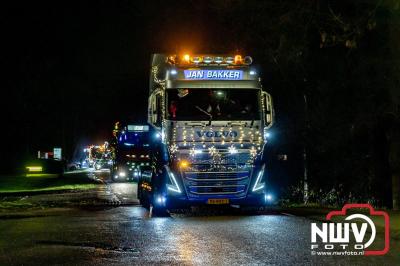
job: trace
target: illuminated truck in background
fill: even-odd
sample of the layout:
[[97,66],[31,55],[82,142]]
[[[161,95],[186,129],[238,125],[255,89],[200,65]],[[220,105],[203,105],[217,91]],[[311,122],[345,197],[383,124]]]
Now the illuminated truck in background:
[[163,211],[170,209],[206,204],[222,204],[234,206],[262,206],[269,200],[266,157],[266,140],[268,129],[272,126],[274,114],[270,95],[263,90],[257,71],[251,67],[252,60],[250,57],[218,55],[183,55],[183,56],[155,54],[152,59],[148,108],[148,121],[160,137],[160,142],[153,150],[157,162],[151,173],[144,173],[139,184],[138,195],[143,205],[153,207],[153,211]]
[[113,152],[112,149],[107,141],[100,145],[91,145],[85,148],[84,151],[86,157],[85,161],[86,161],[85,165],[95,168],[95,170],[108,169],[111,167],[112,163],[112,156]]
[[150,141],[149,137],[150,131],[149,125],[128,125],[121,127],[118,122],[113,132],[115,139],[114,144],[114,162],[111,171],[111,177],[114,182],[137,181],[142,172],[150,167]]

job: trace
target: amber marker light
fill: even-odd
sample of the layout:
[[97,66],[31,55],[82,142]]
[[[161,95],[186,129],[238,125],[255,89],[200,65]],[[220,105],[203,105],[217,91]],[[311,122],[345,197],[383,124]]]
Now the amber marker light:
[[235,64],[241,64],[242,62],[242,56],[240,55],[235,55],[234,60]]
[[185,54],[183,57],[183,60],[187,63],[191,62],[190,61],[190,55],[189,54]]
[[185,169],[189,167],[190,165],[190,163],[186,160],[182,160],[180,161],[179,161],[178,165],[180,169]]

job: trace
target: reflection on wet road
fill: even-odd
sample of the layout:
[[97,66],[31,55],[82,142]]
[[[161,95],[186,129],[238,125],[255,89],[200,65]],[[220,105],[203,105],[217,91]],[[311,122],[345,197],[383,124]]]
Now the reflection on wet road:
[[210,215],[203,213],[157,218],[151,218],[146,210],[138,206],[121,207],[91,210],[75,210],[54,216],[19,219],[0,220],[1,241],[0,246],[0,265],[29,265],[46,264],[85,265],[137,265],[150,264],[197,265],[281,265],[338,264],[361,265],[371,264],[394,265],[398,256],[393,249],[390,256],[380,257],[319,257],[310,255],[310,220],[304,218],[277,214],[244,215],[228,213],[217,215]]
[[89,178],[99,180],[103,182],[105,186],[100,186],[97,190],[97,198],[110,202],[111,204],[124,205],[130,205],[134,204],[135,205],[139,204],[137,197],[137,183],[130,182],[118,183],[114,183],[111,179],[109,170],[104,169],[100,170],[90,170],[88,173]]

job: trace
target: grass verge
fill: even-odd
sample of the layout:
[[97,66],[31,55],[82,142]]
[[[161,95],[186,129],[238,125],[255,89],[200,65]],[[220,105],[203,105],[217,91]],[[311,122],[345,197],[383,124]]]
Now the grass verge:
[[52,174],[31,174],[15,176],[0,176],[0,194],[14,193],[18,192],[23,193],[46,191],[69,190],[80,190],[91,189],[96,188],[97,184],[96,182],[88,178],[86,173],[77,173],[75,174],[58,175]]

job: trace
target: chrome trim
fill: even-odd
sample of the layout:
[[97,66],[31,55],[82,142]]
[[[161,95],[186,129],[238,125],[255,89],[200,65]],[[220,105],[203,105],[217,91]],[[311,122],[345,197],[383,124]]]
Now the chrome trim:
[[187,177],[186,175],[185,177],[186,179],[192,181],[201,181],[199,182],[204,181],[238,181],[243,180],[247,178],[249,177],[247,176],[246,176],[239,178],[233,178],[217,179],[204,179],[198,178],[196,179]]
[[208,173],[213,174],[234,174],[249,173],[248,171],[240,171],[224,172],[212,171],[208,172],[194,171],[186,171],[188,172],[183,172],[185,175],[186,177],[186,173],[192,174],[196,174],[201,173],[201,174],[205,173],[210,174]]
[[248,89],[261,90],[261,86],[259,80],[253,79],[255,80],[166,80],[165,89],[178,89],[180,88],[199,89],[205,88],[210,89],[218,88],[229,89]]
[[223,195],[228,194],[236,194],[243,193],[244,189],[243,191],[233,192],[210,192],[204,193],[194,192],[190,192],[190,193],[198,195],[218,195],[225,194]]
[[232,187],[238,187],[243,186],[243,187],[247,186],[244,184],[240,184],[242,185],[216,185],[212,186],[214,185],[204,186],[191,185],[187,186],[190,188],[195,187],[193,188],[202,187],[215,187],[219,188]]
[[209,196],[222,195],[230,195],[235,198],[246,194],[249,188],[251,181],[250,179],[252,170],[248,170],[236,171],[209,171],[211,172],[203,171],[182,171],[181,175],[183,179],[183,184],[189,198],[204,196],[211,195]]

